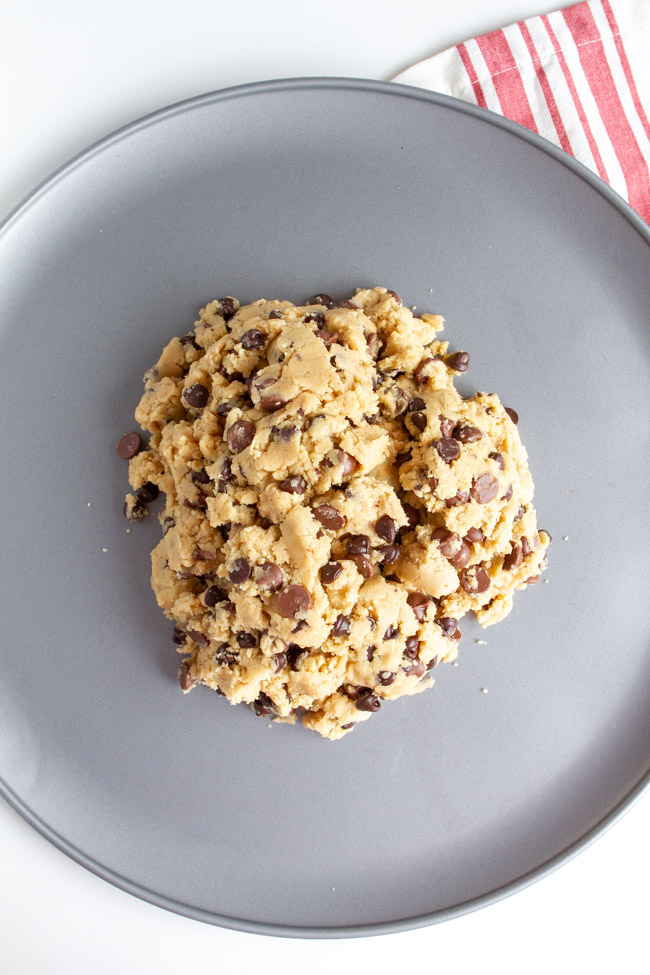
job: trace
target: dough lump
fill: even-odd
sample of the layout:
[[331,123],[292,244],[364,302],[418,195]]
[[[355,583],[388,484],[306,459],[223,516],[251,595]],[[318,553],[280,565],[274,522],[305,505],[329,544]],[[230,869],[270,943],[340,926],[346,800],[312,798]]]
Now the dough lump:
[[454,387],[454,378],[468,368],[470,357],[437,338],[444,322],[438,314],[415,317],[394,292],[376,286],[340,303],[320,294],[305,305],[262,299],[243,306],[230,297],[207,303],[190,334],[172,339],[145,377],[145,391],[134,416],[150,439],[139,447],[133,433],[117,452],[130,459],[126,517],[138,521],[160,490],[166,497],[160,517],[163,535],[152,554],[152,584],[159,606],[175,624],[174,638],[183,656],[178,675],[184,692],[202,683],[234,703],[249,703],[257,714],[293,722],[300,713],[304,724],[330,739],[338,739],[388,701],[430,687],[433,667],[456,657],[462,617],[472,610],[484,626],[500,621],[511,609],[513,593],[539,580],[550,536],[537,529],[532,480],[514,411],[504,408],[496,395],[479,393],[464,400]]

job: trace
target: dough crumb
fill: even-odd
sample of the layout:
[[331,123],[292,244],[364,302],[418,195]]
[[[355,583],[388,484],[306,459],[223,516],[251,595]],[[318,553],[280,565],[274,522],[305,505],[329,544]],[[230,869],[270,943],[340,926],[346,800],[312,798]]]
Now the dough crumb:
[[165,496],[159,519],[163,535],[152,553],[152,586],[161,609],[174,624],[173,640],[182,656],[178,674],[184,693],[202,684],[234,704],[245,703],[267,720],[304,724],[330,740],[339,739],[390,701],[428,689],[435,666],[456,660],[463,616],[473,612],[485,628],[509,614],[515,593],[539,582],[551,536],[538,529],[533,500],[534,486],[513,408],[503,406],[497,395],[478,392],[464,399],[454,381],[468,370],[471,356],[441,340],[442,316],[426,313],[417,318],[394,291],[378,286],[339,302],[322,293],[297,306],[288,300],[257,300],[245,305],[229,296],[208,302],[187,334],[172,338],[144,377],[144,392],[134,415],[146,437],[135,431],[123,433],[115,449],[128,466],[131,487],[123,511],[130,523],[142,520],[159,493]]

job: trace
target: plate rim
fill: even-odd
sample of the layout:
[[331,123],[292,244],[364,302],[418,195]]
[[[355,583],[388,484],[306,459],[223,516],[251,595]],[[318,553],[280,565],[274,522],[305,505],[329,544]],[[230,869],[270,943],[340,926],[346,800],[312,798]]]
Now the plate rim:
[[[415,916],[366,924],[313,926],[287,925],[228,916],[186,904],[156,892],[114,871],[77,847],[52,828],[23,801],[0,776],[0,797],[27,823],[59,850],[92,873],[116,887],[151,904],[197,921],[252,934],[313,939],[362,937],[397,933],[443,922],[494,904],[542,879],[581,853],[624,816],[650,786],[650,767],[605,816],[572,843],[537,867],[486,893],[451,906]],[[0,221],[0,240],[48,192],[75,169],[120,141],[152,125],[206,105],[238,98],[291,90],[321,89],[356,91],[395,95],[444,107],[481,120],[526,141],[577,175],[617,210],[650,247],[650,227],[618,193],[582,163],[536,133],[492,111],[448,95],[400,83],[348,77],[296,77],[255,82],[219,89],[181,100],[146,114],[118,128],[75,154],[44,179]]]

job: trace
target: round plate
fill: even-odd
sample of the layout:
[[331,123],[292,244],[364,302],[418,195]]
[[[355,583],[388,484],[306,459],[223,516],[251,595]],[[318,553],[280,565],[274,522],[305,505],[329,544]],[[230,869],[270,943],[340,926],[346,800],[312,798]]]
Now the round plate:
[[[276,82],[219,92],[167,109],[117,132],[62,168],[6,221],[0,239],[0,345],[2,417],[2,681],[0,685],[0,775],[4,797],[57,846],[106,879],[154,903],[201,920],[274,935],[337,936],[393,931],[451,917],[525,885],[580,849],[610,822],[642,787],[650,759],[648,644],[648,531],[647,419],[650,414],[650,253],[648,229],[616,195],[578,164],[531,133],[487,112],[442,96],[384,83],[323,79]],[[132,427],[143,374],[169,338],[190,328],[200,305],[215,296],[302,298],[324,290],[340,296],[377,283],[393,288],[411,305],[446,316],[445,338],[473,356],[460,390],[496,390],[517,411],[536,482],[539,523],[554,535],[546,583],[518,594],[510,617],[485,633],[466,623],[457,667],[440,666],[432,691],[393,703],[337,744],[300,727],[272,725],[200,688],[186,698],[178,689],[172,633],[149,588],[149,553],[161,531],[154,517],[128,531],[122,512],[127,466],[115,456],[116,439]]]

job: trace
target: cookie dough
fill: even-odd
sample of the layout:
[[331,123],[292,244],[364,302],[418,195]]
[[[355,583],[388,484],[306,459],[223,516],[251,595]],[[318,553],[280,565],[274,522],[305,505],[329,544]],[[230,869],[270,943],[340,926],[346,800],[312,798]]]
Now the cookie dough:
[[537,529],[531,478],[514,411],[503,407],[496,395],[480,393],[464,400],[453,381],[469,367],[469,355],[438,339],[444,320],[430,313],[415,317],[394,292],[377,286],[338,304],[324,294],[299,307],[281,300],[259,300],[244,306],[229,297],[207,303],[191,333],[171,340],[145,378],[145,391],[134,416],[149,436],[148,444],[122,438],[118,453],[130,459],[126,517],[138,521],[160,489],[166,500],[160,516],[163,537],[152,553],[152,585],[159,605],[175,624],[174,640],[183,656],[178,675],[184,692],[203,683],[234,704],[248,702],[257,714],[293,722],[300,713],[304,724],[330,739],[338,739],[388,701],[430,687],[433,667],[456,657],[462,617],[472,610],[485,627],[509,613],[514,592],[538,581],[550,537]]

